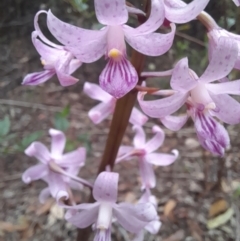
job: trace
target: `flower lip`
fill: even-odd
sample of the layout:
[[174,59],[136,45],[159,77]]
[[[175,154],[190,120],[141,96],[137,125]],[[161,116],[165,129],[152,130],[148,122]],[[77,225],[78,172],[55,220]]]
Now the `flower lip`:
[[97,229],[105,230],[109,228],[112,221],[112,205],[110,203],[106,202],[101,202],[100,206],[99,207],[98,217],[97,222]]

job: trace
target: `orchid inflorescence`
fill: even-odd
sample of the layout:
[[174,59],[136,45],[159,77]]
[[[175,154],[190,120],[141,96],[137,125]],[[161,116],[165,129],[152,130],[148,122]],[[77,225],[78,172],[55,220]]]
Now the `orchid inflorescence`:
[[[39,197],[41,202],[45,202],[49,195],[56,199],[58,204],[68,210],[65,217],[67,221],[79,228],[85,228],[91,225],[95,233],[95,241],[111,241],[111,228],[113,222],[117,222],[128,231],[136,234],[135,240],[143,240],[143,229],[155,234],[160,230],[161,223],[157,211],[157,202],[151,191],[156,185],[156,179],[153,166],[165,166],[170,165],[178,158],[178,151],[173,149],[171,153],[162,153],[156,152],[164,142],[165,136],[163,130],[155,124],[152,129],[154,136],[146,142],[146,136],[143,128],[149,117],[156,118],[167,128],[174,131],[180,130],[190,117],[193,121],[198,139],[203,148],[215,155],[223,156],[230,143],[230,139],[227,131],[221,123],[234,124],[240,123],[240,104],[229,95],[240,95],[240,80],[230,81],[227,76],[234,69],[240,69],[240,36],[219,27],[209,14],[203,11],[210,0],[193,0],[189,5],[180,0],[148,0],[151,6],[150,11],[146,13],[132,6],[126,5],[125,0],[94,0],[95,12],[99,23],[103,25],[99,30],[89,30],[68,24],[57,18],[51,11],[39,11],[36,15],[34,21],[35,29],[32,34],[32,42],[39,53],[44,70],[40,72],[28,74],[23,81],[23,85],[40,85],[56,75],[62,87],[76,84],[79,80],[71,75],[83,64],[95,62],[104,55],[108,62],[99,77],[99,85],[88,82],[84,83],[83,90],[86,95],[101,102],[89,111],[88,116],[94,124],[98,124],[112,114],[118,111],[117,106],[118,100],[138,91],[137,100],[143,113],[135,107],[133,107],[128,118],[135,132],[133,140],[133,146],[120,146],[117,154],[113,158],[115,163],[137,159],[142,184],[141,186],[142,196],[136,204],[121,203],[117,204],[117,195],[119,174],[112,171],[113,165],[105,165],[105,171],[100,172],[94,183],[78,177],[79,170],[85,164],[86,154],[85,148],[81,147],[69,153],[62,154],[67,140],[63,132],[53,129],[48,130],[52,140],[50,152],[41,142],[33,142],[25,151],[26,155],[37,158],[41,163],[26,170],[23,174],[22,179],[26,183],[41,179],[47,183],[48,187],[42,190]],[[161,56],[171,48],[176,33],[176,24],[186,23],[197,18],[206,26],[209,43],[209,63],[206,69],[200,77],[189,67],[187,56],[176,63],[174,68],[168,71],[146,72],[139,71],[133,63],[129,61],[126,42],[142,56]],[[172,89],[161,89],[152,91],[147,85],[147,79],[151,77],[159,78],[166,75],[171,76],[170,85]],[[84,186],[90,188],[95,202],[89,203],[76,204],[73,196],[72,189],[82,190]],[[39,27],[38,18],[41,13],[46,15],[48,29],[60,44],[55,44],[46,38]],[[127,25],[129,14],[140,15],[144,21],[134,28]],[[161,96],[156,100],[145,100],[146,95]],[[171,115],[180,110],[183,105],[187,113]],[[166,33],[161,33],[157,31],[162,25]],[[236,5],[240,6],[240,1],[233,0]]]

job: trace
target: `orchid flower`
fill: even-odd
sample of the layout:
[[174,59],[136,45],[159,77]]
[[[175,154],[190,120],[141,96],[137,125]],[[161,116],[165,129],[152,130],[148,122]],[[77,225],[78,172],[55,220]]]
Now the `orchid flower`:
[[181,0],[164,0],[165,14],[166,19],[171,22],[181,24],[186,23],[196,18],[200,13],[200,12],[204,10],[207,5],[209,1],[210,0],[193,0],[191,3],[187,4]]
[[171,24],[171,32],[166,34],[156,33],[152,33],[160,27],[164,20],[164,7],[163,0],[151,0],[151,12],[147,21],[135,29],[124,24],[128,21],[128,12],[125,4],[125,0],[94,0],[95,6],[96,16],[99,22],[106,26],[99,30],[86,30],[63,22],[54,16],[50,10],[47,12],[47,24],[50,31],[57,40],[67,47],[64,48],[68,50],[77,58],[84,63],[90,63],[96,61],[104,55],[109,59],[109,61],[99,77],[100,85],[104,90],[116,98],[120,98],[134,88],[138,81],[138,75],[135,69],[127,58],[125,40],[137,51],[149,56],[158,56],[167,52],[172,45],[176,28],[174,24]]
[[[217,83],[210,83],[216,80],[220,80],[228,75],[234,66],[238,53],[237,44],[229,38],[220,37],[217,48],[212,54],[209,65],[201,77],[198,77],[195,72],[188,68],[188,59],[186,58],[179,61],[174,68],[170,84],[172,88],[172,95],[162,99],[150,101],[143,101],[143,94],[139,94],[138,98],[142,110],[148,115],[155,118],[160,118],[163,124],[170,129],[175,130],[179,130],[186,122],[189,114],[194,121],[196,131],[200,142],[203,147],[213,153],[222,156],[225,148],[229,145],[229,137],[227,132],[223,126],[212,117],[217,117],[222,121],[229,124],[236,124],[240,122],[240,104],[227,94],[240,95],[240,80]],[[185,102],[187,106],[187,115],[178,117],[170,115],[178,110]],[[161,90],[157,94],[161,95]]]
[[39,197],[40,201],[44,202],[50,193],[55,199],[57,194],[61,190],[62,195],[67,198],[69,197],[69,187],[80,189],[82,186],[81,184],[92,186],[88,182],[82,179],[77,177],[78,171],[84,164],[86,156],[86,152],[85,148],[79,148],[74,151],[64,154],[63,153],[66,141],[66,138],[63,132],[54,129],[50,129],[49,132],[52,140],[51,145],[51,154],[48,150],[46,146],[39,142],[34,142],[25,150],[25,154],[31,157],[33,156],[40,161],[40,163],[29,168],[22,174],[22,179],[25,183],[29,183],[36,180],[42,179],[48,183],[48,188],[43,189]]
[[[83,89],[84,93],[87,94],[90,98],[95,99],[101,101],[101,103],[100,103],[91,109],[88,113],[89,118],[96,124],[98,124],[108,117],[109,115],[113,113],[115,108],[116,102],[116,98],[115,98],[103,90],[96,84],[85,82]],[[148,117],[141,113],[138,109],[134,107],[132,111],[132,113],[129,120],[133,125],[143,125],[147,122],[148,118]]]
[[[161,226],[161,223],[158,216],[157,215],[156,219],[150,222],[134,237],[133,241],[143,241],[144,239],[144,232],[145,230],[152,234],[156,235],[159,231]],[[145,203],[149,202],[153,204],[157,211],[157,202],[156,197],[152,195],[150,189],[146,189],[141,197],[138,202],[139,203]]]
[[93,224],[96,230],[94,241],[111,241],[111,227],[113,219],[114,219],[124,228],[128,231],[133,233],[137,233],[143,228],[150,222],[156,219],[157,215],[156,210],[153,204],[149,202],[145,203],[140,203],[136,205],[132,205],[127,203],[116,204],[117,198],[118,184],[119,174],[111,172],[103,172],[98,175],[94,184],[93,191],[93,196],[96,201],[95,203],[86,203],[72,206],[60,205],[69,209],[65,216],[66,220],[79,228],[85,228]]
[[38,15],[43,12],[41,10],[35,17],[34,22],[35,30],[32,34],[32,41],[36,49],[41,57],[41,62],[44,68],[44,70],[40,72],[37,72],[29,74],[25,77],[22,83],[24,85],[38,85],[47,81],[56,74],[61,85],[64,86],[69,86],[75,84],[79,80],[71,76],[72,73],[81,66],[82,63],[77,59],[74,58],[73,54],[66,50],[63,46],[55,44],[47,39],[43,34],[40,29],[38,25]]
[[171,164],[175,161],[178,156],[178,151],[173,149],[173,155],[171,154],[158,153],[154,153],[162,144],[165,138],[164,132],[157,126],[153,126],[152,130],[155,134],[152,139],[146,142],[146,136],[142,127],[140,126],[133,126],[133,129],[136,133],[133,141],[134,147],[128,146],[121,146],[119,150],[118,157],[116,160],[117,163],[124,160],[130,160],[135,156],[138,160],[140,173],[142,181],[142,189],[149,188],[154,188],[156,185],[156,180],[153,168],[153,165],[160,166],[167,166]]

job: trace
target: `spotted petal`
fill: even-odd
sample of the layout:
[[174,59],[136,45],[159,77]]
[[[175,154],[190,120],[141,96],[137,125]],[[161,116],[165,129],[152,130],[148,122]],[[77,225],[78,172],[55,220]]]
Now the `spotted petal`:
[[199,79],[200,82],[206,83],[211,82],[215,80],[221,79],[227,76],[233,68],[237,59],[238,53],[238,47],[236,41],[230,38],[226,37],[220,37],[217,46],[213,51],[208,67]]
[[153,33],[141,35],[134,35],[134,32],[132,28],[125,26],[123,27],[125,34],[126,40],[132,48],[136,49],[139,52],[149,56],[157,56],[162,55],[168,51],[171,47],[174,39],[176,28],[175,24],[171,24],[171,32],[166,34],[157,33]]
[[185,102],[188,96],[188,93],[184,93],[178,92],[171,96],[161,99],[157,100],[145,101],[143,99],[143,94],[139,93],[138,98],[139,103],[144,113],[151,117],[156,118],[161,118],[169,115],[173,113],[179,109]]
[[101,30],[88,30],[77,27],[63,22],[54,16],[50,10],[49,10],[47,14],[47,24],[50,31],[57,40],[63,44],[67,46],[64,48],[73,53],[73,55],[83,62],[89,63],[95,61],[105,54],[107,42],[107,37],[106,37],[108,27]]
[[159,28],[162,24],[164,20],[165,13],[164,12],[164,5],[163,0],[152,0],[151,3],[151,10],[150,15],[146,22],[145,22],[141,25],[138,27],[134,29],[132,29],[132,33],[133,35],[137,35],[148,34],[153,32]]
[[121,25],[127,22],[128,18],[128,12],[126,6],[125,0],[94,0],[94,1],[96,16],[99,22],[104,25],[113,25],[111,26],[117,25]]
[[195,87],[197,83],[196,79],[196,75],[189,69],[188,64],[188,60],[187,58],[183,58],[177,63],[173,71],[170,83],[172,88],[175,90],[179,91],[186,92],[190,90]]
[[93,191],[93,196],[95,200],[99,202],[104,201],[114,203],[117,201],[118,183],[119,175],[118,173],[108,172],[101,172],[96,179],[94,184]]
[[222,94],[216,95],[210,93],[210,95],[212,99],[216,105],[216,111],[212,111],[213,114],[221,120],[226,123],[231,124],[236,124],[240,123],[240,103],[234,99],[230,96],[226,94]]
[[[165,11],[166,17],[170,22],[182,24],[180,23],[186,23],[196,18],[200,13],[200,12],[204,10],[207,5],[209,1],[210,0],[193,0],[191,3],[187,4],[183,4],[185,5],[184,7],[182,3],[178,4],[178,2],[182,2],[183,1],[175,0],[165,0],[167,4],[165,4]],[[173,3],[175,6],[176,7],[172,7]]]

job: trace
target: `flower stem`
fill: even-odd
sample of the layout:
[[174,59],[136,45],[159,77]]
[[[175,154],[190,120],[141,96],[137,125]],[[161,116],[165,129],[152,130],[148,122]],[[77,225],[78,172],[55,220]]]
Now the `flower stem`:
[[[102,160],[99,167],[98,172],[99,173],[106,170],[106,168],[110,168],[112,170],[114,166],[118,151],[124,134],[128,124],[131,113],[137,98],[138,90],[134,89],[117,101],[116,104],[107,140],[103,155]],[[133,49],[132,51],[131,62],[133,66],[136,70],[139,78],[137,85],[142,85],[141,71],[142,72],[145,60],[145,56]],[[78,232],[77,241],[88,241],[91,234],[91,227],[83,229],[79,229]],[[150,12],[150,8],[151,0],[145,0],[145,9],[148,14]],[[89,198],[89,203],[94,201],[92,194]]]

